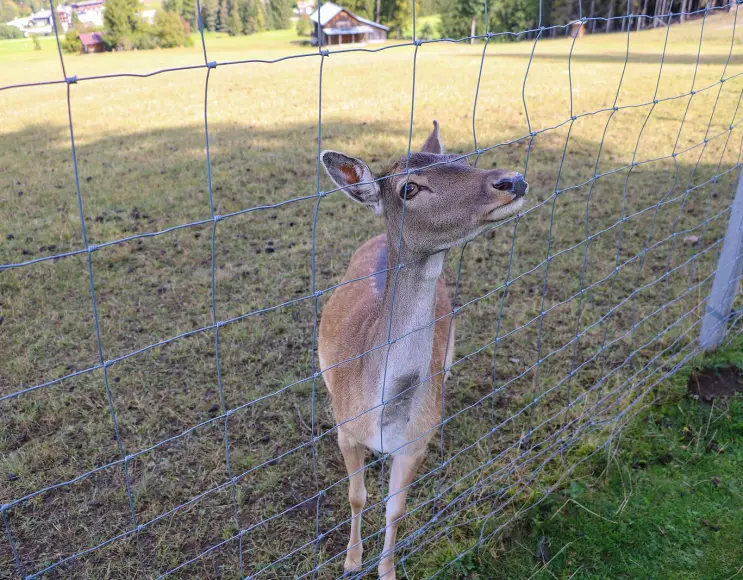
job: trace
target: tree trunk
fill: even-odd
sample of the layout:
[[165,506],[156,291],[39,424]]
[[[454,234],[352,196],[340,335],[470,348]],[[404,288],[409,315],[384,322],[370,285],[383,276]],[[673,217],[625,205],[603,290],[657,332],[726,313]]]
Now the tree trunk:
[[613,23],[612,19],[614,15],[614,11],[615,5],[616,0],[610,0],[607,16],[607,20],[605,30],[605,32],[610,32],[612,28]]
[[377,0],[376,5],[376,17],[375,21],[380,23],[381,19],[380,17],[381,15],[381,0]]
[[589,20],[591,20],[591,33],[595,33],[595,25],[596,21],[594,20],[593,20],[595,13],[595,1],[597,0],[591,0],[589,11]]
[[476,31],[476,16],[474,15],[472,16],[471,27],[470,44],[474,44],[475,42],[475,38],[474,38]]
[[644,1],[637,23],[637,30],[638,32],[641,28],[644,20],[643,16],[645,15],[647,10],[648,0],[644,0]]

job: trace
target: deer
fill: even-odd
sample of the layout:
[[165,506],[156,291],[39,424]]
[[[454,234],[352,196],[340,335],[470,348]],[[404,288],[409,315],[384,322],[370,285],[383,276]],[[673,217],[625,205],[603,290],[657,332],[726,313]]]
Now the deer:
[[438,121],[433,120],[433,130],[419,151],[396,159],[376,179],[364,161],[330,149],[321,152],[321,162],[333,183],[353,200],[365,206],[384,219],[385,233],[368,240],[354,252],[342,282],[335,288],[323,310],[319,328],[318,352],[323,379],[328,390],[337,426],[338,442],[348,475],[351,529],[343,570],[348,574],[361,569],[363,550],[360,520],[367,498],[364,476],[366,449],[392,457],[385,509],[385,540],[377,571],[380,578],[395,580],[394,551],[398,526],[405,514],[407,491],[425,456],[427,445],[442,420],[443,387],[454,358],[454,314],[442,272],[448,250],[471,240],[493,224],[518,213],[529,187],[521,173],[497,169],[486,170],[471,166],[465,157],[444,153]]

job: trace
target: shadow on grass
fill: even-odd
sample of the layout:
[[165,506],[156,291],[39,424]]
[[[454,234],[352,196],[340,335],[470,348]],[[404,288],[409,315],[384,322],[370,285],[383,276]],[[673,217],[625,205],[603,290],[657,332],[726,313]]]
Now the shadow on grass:
[[[719,149],[628,170],[632,151],[605,144],[606,175],[591,185],[598,142],[578,135],[571,137],[559,187],[577,186],[552,197],[566,133],[562,129],[536,137],[529,154],[530,200],[538,209],[475,240],[465,250],[457,303],[471,303],[458,316],[457,359],[482,351],[458,363],[447,399],[447,415],[473,406],[445,427],[444,457],[448,459],[524,407],[535,392],[536,376],[527,370],[539,360],[539,393],[556,388],[540,405],[538,418],[546,418],[625,361],[632,349],[649,342],[642,354],[670,345],[682,326],[665,335],[658,332],[689,311],[696,320],[699,297],[688,289],[714,271],[718,238],[725,227],[734,174],[701,186],[716,173]],[[317,513],[321,530],[330,530],[348,517],[345,484],[331,486],[346,476],[332,434],[334,423],[320,382],[304,381],[274,397],[279,389],[312,375],[315,303],[309,298],[220,328],[219,363],[226,408],[268,397],[231,414],[227,422],[232,470],[246,476],[143,530],[65,568],[83,576],[109,563],[120,578],[143,566],[146,574],[158,575],[228,538],[240,527],[261,526],[189,568],[196,575],[235,574],[241,548],[250,574],[297,548],[276,572],[290,575],[313,566],[314,541]],[[78,130],[78,167],[89,243],[101,243],[190,222],[208,221],[158,236],[124,242],[91,253],[104,356],[108,360],[212,323],[212,227],[202,126],[101,136]],[[298,200],[219,221],[214,230],[214,281],[217,318],[221,320],[311,296],[312,231],[316,231],[316,289],[337,283],[354,248],[381,229],[381,224],[338,192],[322,200],[301,198],[316,193],[316,126],[311,123],[271,129],[216,123],[210,125],[214,214]],[[106,369],[124,451],[132,454],[206,421],[213,421],[130,462],[128,475],[138,520],[141,524],[226,481],[222,411],[213,329],[146,351]],[[2,272],[0,283],[3,310],[0,371],[3,395],[98,363],[85,254]],[[101,372],[95,371],[2,404],[0,476],[7,478],[0,501],[9,501],[120,458]],[[0,137],[2,262],[21,261],[82,248],[76,193],[66,127],[38,125]],[[124,473],[119,464],[77,484],[46,493],[7,512],[27,574],[131,528]],[[323,146],[364,157],[377,172],[389,158],[406,150],[408,128],[381,123],[353,124],[323,123]],[[492,450],[516,443],[526,426],[526,415],[446,465],[445,481],[454,481],[492,458]],[[484,154],[479,166],[524,167],[529,146],[525,140]],[[343,551],[348,530],[342,526],[317,546],[322,560]],[[606,325],[600,319],[637,287],[655,281],[676,266],[675,272],[614,311]],[[410,507],[431,498],[436,475],[414,491]],[[430,509],[421,509],[406,524],[409,532],[429,522]],[[370,469],[370,502],[379,501],[378,465]],[[557,386],[571,368],[586,361],[569,390]],[[658,247],[612,274],[615,265],[642,253],[649,237]],[[684,244],[672,234],[696,227],[697,244]],[[454,294],[457,256],[452,255],[446,276]],[[442,457],[432,451],[421,473],[437,468]],[[307,444],[317,432],[326,433],[313,457]],[[575,348],[560,350],[579,330],[586,334]],[[8,548],[0,546],[3,570],[13,569]],[[566,412],[540,433],[546,438],[570,414]],[[367,533],[380,525],[376,508],[368,514]],[[499,386],[511,381],[492,404],[493,374]],[[590,361],[600,347],[616,338],[601,360]],[[584,264],[583,287],[596,283],[584,299],[578,298]],[[318,506],[313,498],[317,487],[330,489]],[[680,296],[676,305],[658,313],[657,305]],[[508,292],[496,291],[509,273],[513,281]],[[467,151],[466,140],[451,142],[450,150]],[[467,489],[473,480],[465,478],[451,493]],[[657,212],[641,210],[667,199]],[[554,257],[546,269],[547,239]],[[326,570],[337,573],[342,562],[335,560]],[[507,336],[493,349],[495,332]],[[595,236],[586,252],[586,229]],[[622,209],[631,217],[620,227]],[[312,407],[319,406],[313,431]],[[686,194],[686,183],[700,186]],[[503,461],[519,461],[515,452]]]

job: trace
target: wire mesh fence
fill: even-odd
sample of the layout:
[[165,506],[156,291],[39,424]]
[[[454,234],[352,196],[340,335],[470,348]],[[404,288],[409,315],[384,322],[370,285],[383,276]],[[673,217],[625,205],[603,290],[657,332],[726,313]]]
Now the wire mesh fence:
[[[7,367],[0,394],[8,485],[0,498],[5,537],[0,546],[4,577],[342,577],[351,516],[346,497],[348,480],[336,442],[339,427],[330,411],[317,356],[319,319],[326,300],[335,290],[387,273],[388,266],[362,278],[337,282],[351,252],[379,225],[367,220],[335,234],[348,213],[338,187],[324,187],[320,152],[344,130],[327,98],[326,63],[343,58],[381,63],[395,51],[412,51],[411,77],[395,80],[408,106],[408,124],[396,143],[407,142],[407,160],[413,151],[421,79],[437,62],[418,63],[436,47],[478,40],[473,98],[470,143],[441,164],[465,161],[479,167],[514,162],[532,186],[525,211],[501,222],[451,254],[444,270],[454,307],[442,318],[422,321],[410,334],[456,319],[458,336],[452,360],[426,380],[451,372],[443,394],[441,422],[421,436],[435,441],[411,484],[396,548],[397,573],[413,579],[448,574],[472,551],[486,549],[511,522],[538,505],[584,463],[616,446],[619,430],[643,408],[654,388],[699,354],[698,338],[716,271],[730,272],[727,294],[737,295],[740,248],[721,254],[729,226],[741,163],[740,103],[743,87],[736,48],[737,3],[682,13],[634,14],[628,2],[625,16],[587,19],[580,4],[577,20],[551,27],[536,27],[519,33],[489,31],[486,1],[484,34],[458,39],[417,40],[371,48],[329,48],[270,59],[210,60],[206,35],[200,30],[203,63],[138,73],[71,75],[57,38],[61,79],[0,87],[0,94],[59,86],[64,90],[68,135],[66,145],[80,243],[62,251],[49,244],[38,258],[2,260],[7,339],[29,352]],[[128,216],[142,232],[106,238],[130,183],[111,200],[85,196],[87,164],[96,158],[88,142],[76,138],[76,115],[84,115],[87,85],[189,73],[204,83],[197,102],[204,129],[183,143],[199,152],[199,159],[174,171],[204,170],[202,189],[181,208],[192,219],[152,229],[137,207]],[[226,154],[233,138],[223,125],[210,129],[221,108],[210,85],[229,69],[262,65],[277,67],[292,61],[309,62],[316,72],[316,121],[304,134],[314,157],[312,190],[300,195],[242,197],[223,192],[222,180],[235,160]],[[361,513],[365,558],[356,576],[375,571],[381,555],[390,450],[365,459],[369,498]],[[485,90],[490,60],[511,57],[493,52],[504,36],[527,42],[521,83],[498,88],[519,98],[516,110],[495,111]],[[622,22],[621,51],[592,58],[580,49],[586,38],[574,33],[559,58],[538,53],[549,37],[607,20]],[[478,132],[478,118],[518,114],[522,133],[502,142]],[[663,22],[656,44],[637,54],[631,44],[640,20]],[[693,55],[670,35],[679,19],[696,20]],[[530,80],[558,67],[566,77],[541,96],[530,92]],[[534,113],[542,97],[565,106],[551,122]],[[579,88],[602,93],[602,106],[583,109]],[[716,312],[732,337],[738,330],[740,312]],[[332,367],[383,351],[405,336],[389,339]],[[708,39],[707,22],[724,13],[727,19]],[[256,137],[256,149],[283,137],[280,132]],[[629,83],[647,88],[647,98],[624,94]],[[291,160],[271,176],[296,174]],[[166,169],[150,179],[179,183]],[[633,77],[633,65],[650,56],[643,73]],[[20,216],[20,233],[39,216]],[[601,86],[579,82],[595,72]],[[295,226],[300,241],[283,238]],[[391,404],[383,396],[372,410]],[[70,307],[77,320],[59,313]]]

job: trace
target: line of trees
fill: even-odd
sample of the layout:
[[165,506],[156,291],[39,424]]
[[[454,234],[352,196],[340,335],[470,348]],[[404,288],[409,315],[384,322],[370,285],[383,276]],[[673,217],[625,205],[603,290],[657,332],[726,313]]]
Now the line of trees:
[[[546,28],[565,24],[582,18],[589,18],[584,31],[591,33],[625,31],[629,25],[635,30],[666,25],[669,12],[677,13],[672,18],[673,22],[684,22],[687,13],[728,5],[731,0],[628,0],[610,0],[541,0],[541,25]],[[435,9],[442,17],[441,34],[452,39],[485,34],[484,9],[484,0],[432,0],[435,4]],[[489,30],[495,32],[518,32],[537,29],[540,24],[540,0],[488,0],[488,10]],[[567,27],[563,30],[552,28],[542,35],[550,36],[567,33]],[[627,15],[628,8],[633,18],[619,18]],[[537,33],[530,33],[527,37],[532,37]]]
[[[201,15],[204,29],[213,32],[221,32],[233,35],[245,35],[267,30],[285,29],[291,27],[290,19],[292,15],[292,0],[202,0],[201,5]],[[191,2],[195,4],[195,0],[166,0],[168,2],[184,4],[182,14],[187,13],[193,17],[193,23],[197,26],[195,6],[193,10],[187,4]]]

